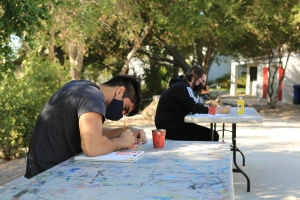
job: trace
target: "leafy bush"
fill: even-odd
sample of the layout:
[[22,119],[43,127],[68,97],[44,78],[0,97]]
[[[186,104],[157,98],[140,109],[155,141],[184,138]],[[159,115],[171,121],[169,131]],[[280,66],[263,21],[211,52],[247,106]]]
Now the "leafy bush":
[[171,77],[169,72],[167,68],[163,66],[159,66],[155,63],[151,62],[149,68],[145,68],[144,71],[144,79],[145,83],[142,89],[143,90],[142,92],[144,101],[142,105],[142,109],[143,109],[152,101],[152,97],[155,95],[161,95],[165,90],[168,86],[168,83]]
[[215,82],[216,83],[218,83],[219,84],[221,88],[225,88],[230,89],[231,80],[231,76],[230,74],[227,74],[223,75],[223,76],[216,79]]
[[[221,77],[217,78],[214,82],[219,84],[222,87],[220,88],[225,88],[229,90],[230,89],[231,81],[231,76],[230,74],[226,74]],[[246,86],[246,74],[242,74],[242,76],[237,79],[237,87],[240,88],[245,88]]]
[[10,160],[21,155],[22,148],[25,148],[29,146],[29,142],[35,123],[37,117],[46,101],[68,80],[67,72],[66,72],[61,69],[61,65],[47,61],[35,56],[31,56],[28,60],[24,61],[22,68],[13,71],[9,70],[1,72],[3,79],[1,80],[0,93],[0,152],[2,152],[4,159]]
[[246,88],[246,75],[244,72],[241,77],[238,78],[237,83],[237,87],[240,88]]

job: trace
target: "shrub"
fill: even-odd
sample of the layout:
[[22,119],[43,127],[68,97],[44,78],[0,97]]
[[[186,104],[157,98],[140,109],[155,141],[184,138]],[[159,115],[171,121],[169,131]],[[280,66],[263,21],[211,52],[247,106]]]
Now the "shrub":
[[[219,84],[222,87],[220,88],[225,88],[229,90],[230,89],[231,81],[231,76],[230,74],[226,74],[221,77],[217,78],[214,82]],[[237,79],[237,87],[240,88],[245,88],[246,86],[246,74],[242,74],[242,76]]]
[[5,159],[9,160],[14,158],[21,154],[22,149],[28,147],[32,131],[37,117],[46,101],[68,80],[66,72],[61,69],[61,65],[47,61],[35,56],[31,56],[30,59],[23,62],[23,67],[14,71],[8,70],[2,73],[1,71],[3,79],[1,80],[0,93],[0,151]]
[[221,88],[231,89],[230,88],[231,80],[231,76],[230,74],[227,74],[223,75],[223,76],[216,79],[215,82],[216,83],[218,83]]

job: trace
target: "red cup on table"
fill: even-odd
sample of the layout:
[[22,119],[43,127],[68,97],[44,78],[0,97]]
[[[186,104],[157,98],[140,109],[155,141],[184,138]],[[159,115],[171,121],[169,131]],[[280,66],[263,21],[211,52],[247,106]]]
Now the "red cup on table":
[[214,106],[209,106],[209,114],[214,115],[216,114],[216,107]]
[[152,132],[153,144],[154,148],[164,148],[164,144],[166,132],[166,130],[162,129],[155,129],[157,130],[152,130]]

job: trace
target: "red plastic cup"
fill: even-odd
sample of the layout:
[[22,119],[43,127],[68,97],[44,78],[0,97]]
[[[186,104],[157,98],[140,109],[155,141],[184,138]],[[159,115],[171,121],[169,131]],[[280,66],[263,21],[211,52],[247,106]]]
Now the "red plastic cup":
[[152,130],[152,132],[153,144],[154,148],[164,148],[164,144],[166,132],[166,130],[162,129],[155,129],[157,130]]
[[209,114],[214,115],[216,114],[216,107],[214,106],[209,106]]

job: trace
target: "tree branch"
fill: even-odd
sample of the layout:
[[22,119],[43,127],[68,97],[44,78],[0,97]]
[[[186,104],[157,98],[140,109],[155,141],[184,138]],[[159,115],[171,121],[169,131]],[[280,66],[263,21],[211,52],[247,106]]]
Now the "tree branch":
[[174,60],[172,60],[170,59],[157,56],[154,56],[150,54],[150,53],[140,49],[139,48],[138,53],[140,53],[147,56],[151,59],[158,61],[167,62],[171,64],[175,64]]
[[126,60],[124,65],[121,70],[120,75],[124,75],[128,69],[129,68],[129,64],[131,60],[136,52],[140,47],[141,44],[147,35],[148,35],[149,31],[153,24],[153,22],[151,19],[150,24],[150,25],[145,27],[144,30],[141,35],[139,41],[135,44],[133,48],[129,53],[127,57],[127,60]]

